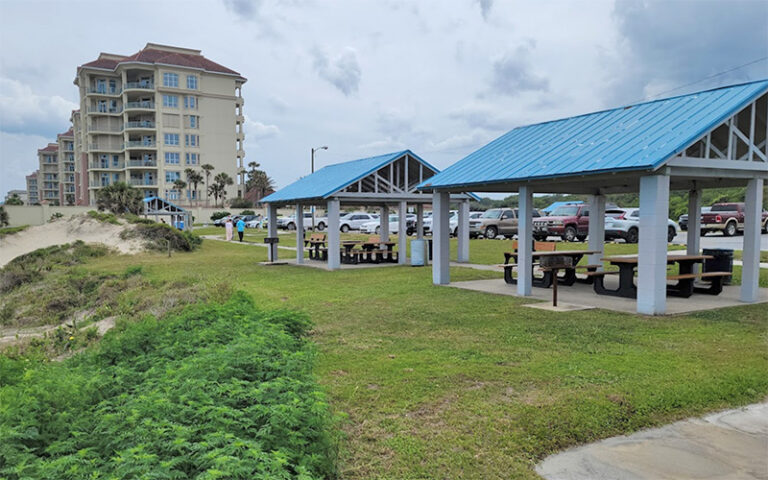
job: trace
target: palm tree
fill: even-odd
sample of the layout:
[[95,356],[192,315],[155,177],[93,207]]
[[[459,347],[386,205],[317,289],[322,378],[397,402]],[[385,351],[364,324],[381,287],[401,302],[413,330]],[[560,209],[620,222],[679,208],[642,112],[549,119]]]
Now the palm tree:
[[[210,196],[210,192],[208,184],[209,182],[209,178],[211,174],[211,171],[215,168],[213,165],[209,164],[203,164],[202,166],[201,164],[201,169],[205,171],[205,177],[206,193],[207,191]],[[208,206],[208,199],[206,196],[206,206]]]
[[272,178],[267,175],[265,171],[259,170],[260,164],[256,162],[251,162],[247,165],[249,166],[248,175],[248,179],[246,183],[246,191],[256,190],[258,193],[258,198],[259,200],[265,196],[269,192],[275,190],[275,183]]
[[116,214],[132,213],[137,215],[141,213],[142,209],[143,194],[138,190],[127,184],[122,182],[117,182],[96,191],[96,205],[99,210],[108,210]]
[[180,191],[182,193],[187,186],[187,183],[184,181],[180,179],[176,179],[173,184],[175,189]]
[[9,217],[8,213],[4,208],[3,206],[0,206],[0,227],[4,227],[8,225],[9,223]]
[[185,171],[187,178],[188,183],[193,186],[194,196],[198,204],[199,204],[198,188],[198,184],[203,181],[203,176],[198,172],[188,167]]
[[209,188],[209,193],[214,196],[215,202],[217,202],[218,198],[222,198],[222,205],[226,195],[226,186],[233,185],[234,181],[226,172],[221,172],[215,176],[213,184]]

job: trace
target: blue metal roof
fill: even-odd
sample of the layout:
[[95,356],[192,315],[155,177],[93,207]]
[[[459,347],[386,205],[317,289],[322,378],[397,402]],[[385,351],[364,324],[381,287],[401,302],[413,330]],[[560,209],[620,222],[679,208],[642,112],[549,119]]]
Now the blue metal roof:
[[515,128],[419,185],[423,190],[438,187],[479,187],[480,185],[595,173],[632,170],[654,170],[702,136],[768,90],[768,79],[633,105],[537,124]]
[[301,200],[325,198],[353,183],[375,172],[384,166],[407,154],[421,162],[435,172],[440,171],[409,150],[396,152],[330,165],[325,167],[269,195],[260,201],[264,203],[281,203]]

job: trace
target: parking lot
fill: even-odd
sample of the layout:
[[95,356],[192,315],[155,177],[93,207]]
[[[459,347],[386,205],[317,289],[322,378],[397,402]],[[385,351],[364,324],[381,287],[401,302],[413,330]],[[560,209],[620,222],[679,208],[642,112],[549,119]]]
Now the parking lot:
[[[700,248],[724,248],[736,250],[743,250],[743,235],[737,235],[730,238],[718,233],[711,233],[701,238]],[[687,240],[687,232],[680,232],[674,239],[672,243],[675,244],[686,244]],[[768,250],[768,234],[761,234],[760,249],[762,250]]]

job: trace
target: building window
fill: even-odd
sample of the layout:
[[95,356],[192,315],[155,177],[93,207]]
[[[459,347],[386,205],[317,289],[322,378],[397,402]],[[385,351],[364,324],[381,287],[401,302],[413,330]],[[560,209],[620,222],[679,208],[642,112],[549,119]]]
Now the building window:
[[179,134],[175,134],[167,133],[165,134],[164,135],[164,144],[167,145],[174,145],[178,146],[179,144]]
[[195,115],[188,115],[187,117],[186,126],[187,128],[198,129],[199,127],[200,119],[199,121],[199,116]]
[[112,166],[114,167],[118,167],[119,165],[119,156],[117,155],[113,155],[112,160]]
[[108,186],[109,184],[109,175],[106,173],[102,173],[101,176],[101,186]]
[[165,174],[165,179],[166,183],[172,183],[181,178],[180,173],[181,172],[175,171],[166,171]]
[[166,107],[174,108],[178,108],[178,96],[174,95],[163,95],[163,106]]
[[180,153],[176,152],[166,152],[165,155],[165,163],[168,164],[179,164],[180,162]]
[[186,164],[189,165],[195,165],[199,164],[199,155],[196,153],[186,153]]
[[199,136],[197,135],[185,135],[185,144],[186,146],[197,147],[199,146]]
[[166,87],[173,87],[178,88],[178,74],[174,73],[164,73],[163,76],[163,85]]
[[197,90],[197,76],[193,75],[188,75],[187,78],[187,87],[188,89]]
[[118,182],[120,178],[120,175],[118,173],[114,173],[113,176],[113,182]]
[[185,96],[184,99],[184,108],[187,109],[197,109],[197,104],[196,97],[192,96]]

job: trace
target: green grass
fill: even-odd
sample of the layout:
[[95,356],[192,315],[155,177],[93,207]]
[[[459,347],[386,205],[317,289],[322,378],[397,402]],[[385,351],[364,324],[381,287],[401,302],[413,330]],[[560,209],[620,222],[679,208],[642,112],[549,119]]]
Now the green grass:
[[4,227],[0,228],[0,238],[2,238],[6,236],[18,233],[30,227],[28,226],[30,225],[21,225],[23,226],[9,227]]
[[[768,250],[761,250],[760,253],[760,262],[763,263],[768,263]],[[734,258],[740,261],[743,257],[743,251],[741,250],[735,250],[734,253]]]
[[[331,272],[292,266],[258,266],[267,257],[265,248],[205,241],[198,252],[176,254],[171,258],[149,253],[130,258],[130,264],[142,266],[142,275],[151,280],[228,281],[252,295],[260,308],[284,307],[305,312],[316,325],[311,335],[319,350],[316,370],[335,410],[349,415],[339,466],[342,478],[537,478],[532,466],[547,455],[564,448],[715,410],[761,401],[768,392],[765,305],[753,305],[687,315],[655,318],[597,310],[560,314],[519,307],[528,300],[434,286],[428,268],[396,267]],[[506,242],[481,240],[472,244],[473,263],[498,263]],[[94,272],[122,272],[127,265],[124,257],[101,257],[86,265]],[[452,281],[500,277],[502,273],[452,268]],[[608,253],[618,253],[633,246],[608,246]],[[768,278],[761,271],[761,285],[768,286]],[[290,236],[281,236],[281,244],[288,244]]]

